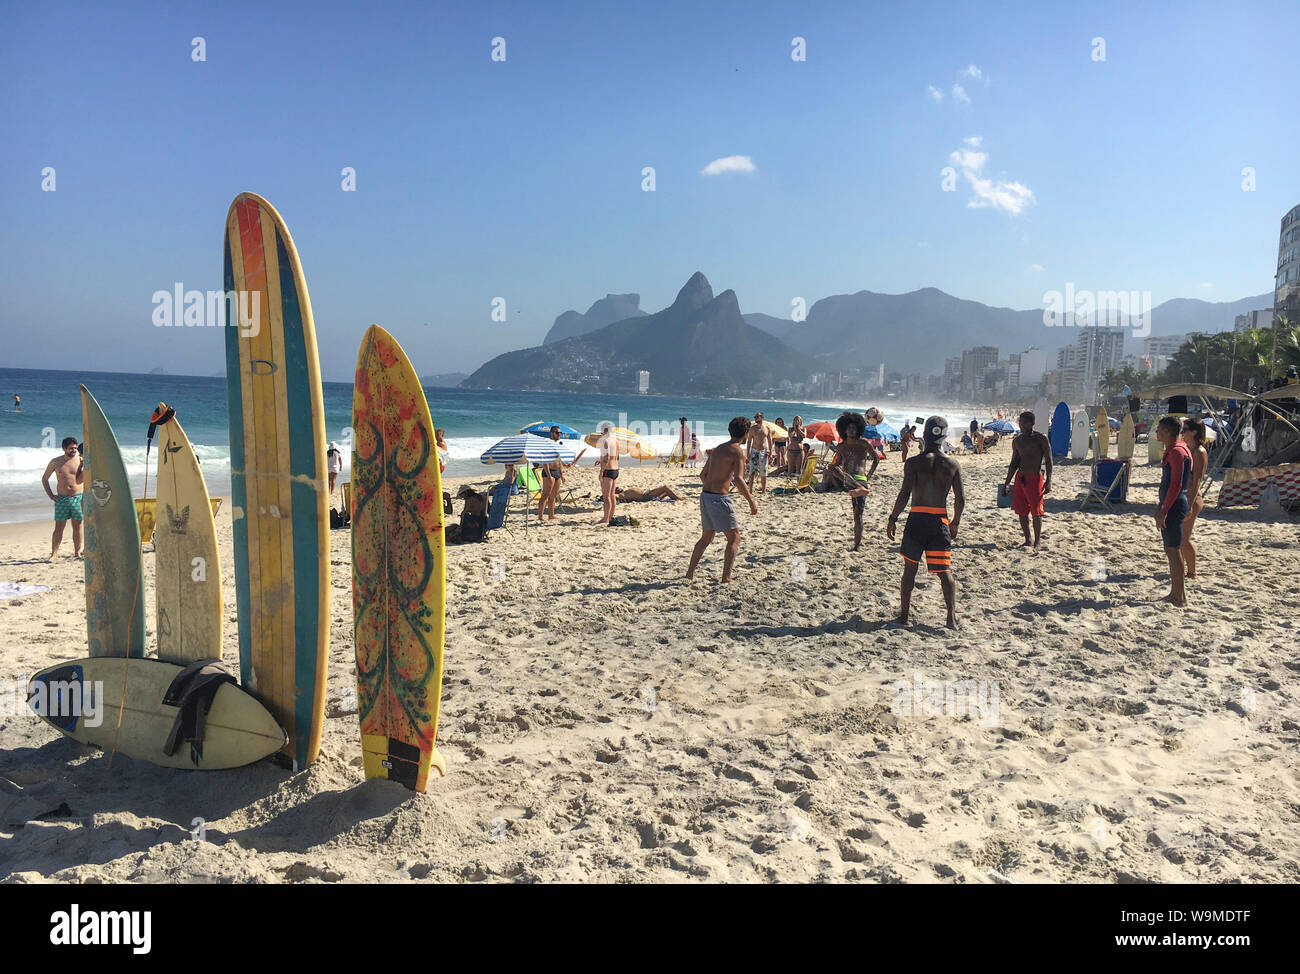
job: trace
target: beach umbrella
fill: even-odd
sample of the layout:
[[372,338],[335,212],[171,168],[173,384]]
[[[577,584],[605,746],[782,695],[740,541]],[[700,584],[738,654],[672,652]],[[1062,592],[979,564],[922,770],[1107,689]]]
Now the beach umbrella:
[[552,463],[558,461],[571,462],[576,458],[571,447],[562,441],[556,441],[530,433],[511,435],[499,441],[481,455],[481,462],[485,464],[501,463],[512,464],[528,463],[533,464]]
[[519,433],[530,433],[549,438],[552,426],[559,427],[561,439],[568,439],[577,440],[582,438],[582,434],[577,429],[563,424],[538,421],[520,429]]
[[984,424],[984,430],[1002,434],[1015,433],[1018,428],[1008,420],[999,417]]
[[[613,429],[619,455],[627,455],[637,459],[651,459],[657,457],[657,452],[651,447],[643,443],[637,434],[625,428],[615,427]],[[584,438],[586,443],[593,447],[599,446],[602,433],[598,431],[589,434]]]
[[1116,418],[1108,416],[1109,427],[1113,430],[1119,430],[1122,426],[1122,422]]
[[864,433],[864,438],[869,439],[878,439],[888,442],[897,442],[900,438],[899,432],[889,423],[883,421],[873,426],[866,426]]
[[830,444],[838,442],[840,438],[834,424],[829,421],[818,421],[805,425],[805,432],[808,437]]

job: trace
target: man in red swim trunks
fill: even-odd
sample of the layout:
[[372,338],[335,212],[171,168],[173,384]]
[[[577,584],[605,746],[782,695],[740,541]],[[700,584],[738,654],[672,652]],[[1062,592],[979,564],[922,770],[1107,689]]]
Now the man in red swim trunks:
[[[1040,543],[1045,494],[1050,490],[1052,463],[1050,443],[1045,435],[1034,430],[1035,416],[1032,411],[1023,411],[1019,417],[1020,434],[1013,438],[1012,455],[1002,490],[1004,495],[1010,487],[1012,491],[1012,508],[1019,517],[1025,541],[1022,547],[1037,549]],[[1031,516],[1033,520],[1033,535],[1031,540],[1030,523]],[[1041,472],[1045,463],[1046,476]],[[1013,476],[1015,481],[1011,488]]]

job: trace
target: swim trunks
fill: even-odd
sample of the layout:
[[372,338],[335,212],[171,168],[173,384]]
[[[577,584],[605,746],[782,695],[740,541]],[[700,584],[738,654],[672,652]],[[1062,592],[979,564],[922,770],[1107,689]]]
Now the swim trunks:
[[1018,516],[1044,516],[1044,480],[1041,474],[1025,474],[1018,471],[1015,476],[1012,492],[1012,509]]
[[[865,503],[866,495],[851,498],[852,504],[852,508],[857,515],[863,515],[865,508]],[[865,486],[869,484],[869,480],[866,475],[858,474],[853,477],[860,485]]]
[[946,509],[934,507],[913,507],[908,516],[904,530],[901,547],[901,553],[905,560],[918,565],[923,554],[930,573],[948,572],[951,568],[951,542]]
[[1165,526],[1161,533],[1164,545],[1169,548],[1178,548],[1182,546],[1184,530],[1184,523],[1191,507],[1184,491],[1178,497],[1166,513],[1165,520]]
[[738,530],[739,526],[737,517],[729,495],[703,491],[700,498],[702,528],[706,531],[719,531]]
[[60,495],[55,503],[55,522],[62,522],[70,519],[79,522],[83,520],[81,503],[82,495],[78,494]]
[[616,467],[612,469],[607,469],[602,472],[602,477],[613,480],[617,480],[619,471]]
[[757,474],[765,474],[767,467],[767,451],[763,450],[751,450],[749,454],[747,474],[751,476]]

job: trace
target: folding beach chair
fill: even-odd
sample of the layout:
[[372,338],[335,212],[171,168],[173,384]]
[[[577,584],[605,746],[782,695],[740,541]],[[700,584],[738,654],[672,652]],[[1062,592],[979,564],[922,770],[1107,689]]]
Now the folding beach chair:
[[516,483],[520,489],[519,492],[521,497],[525,498],[524,505],[526,509],[531,507],[540,496],[542,490],[540,480],[534,468],[526,465],[520,467],[516,473]]
[[812,490],[819,459],[816,455],[810,455],[805,462],[803,470],[799,480],[793,487],[782,487],[774,488],[773,494],[800,493]]
[[491,488],[487,524],[484,533],[489,533],[493,530],[500,528],[510,529],[505,525],[505,521],[511,493],[511,485],[507,483],[498,483]]
[[[1080,512],[1091,502],[1097,502],[1107,510],[1112,511],[1111,504],[1126,501],[1130,461],[1100,460],[1093,463],[1091,481],[1086,490],[1077,496]],[[1104,480],[1108,474],[1109,480]]]
[[685,465],[686,457],[689,448],[689,444],[681,444],[680,439],[668,456],[660,458],[659,465]]

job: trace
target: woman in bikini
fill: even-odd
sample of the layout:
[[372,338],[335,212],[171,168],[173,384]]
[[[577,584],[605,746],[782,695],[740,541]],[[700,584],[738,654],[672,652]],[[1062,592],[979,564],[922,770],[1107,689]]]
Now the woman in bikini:
[[1183,422],[1181,437],[1192,455],[1192,469],[1187,491],[1189,502],[1189,510],[1183,522],[1183,539],[1180,551],[1185,565],[1185,578],[1196,579],[1196,550],[1190,539],[1197,516],[1205,505],[1199,489],[1208,464],[1208,453],[1205,446],[1206,430],[1204,422],[1200,419],[1188,417]]
[[806,436],[802,423],[801,417],[796,415],[787,431],[787,472],[796,475],[801,474],[804,460],[803,442]]

